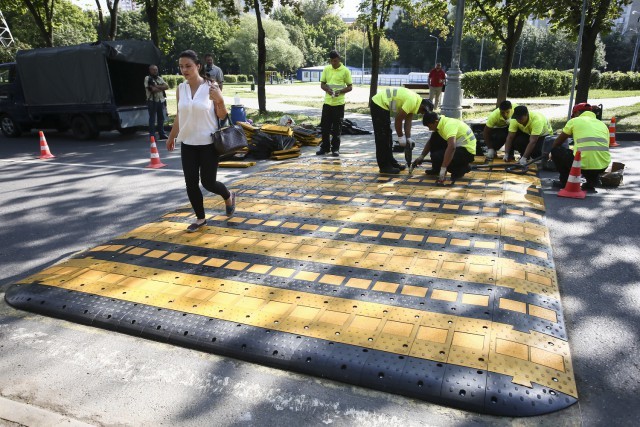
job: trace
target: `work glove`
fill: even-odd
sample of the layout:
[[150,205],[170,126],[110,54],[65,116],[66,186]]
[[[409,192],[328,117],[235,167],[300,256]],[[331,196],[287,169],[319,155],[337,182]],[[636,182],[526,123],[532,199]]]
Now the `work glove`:
[[438,178],[436,182],[439,184],[444,184],[446,177],[447,170],[446,167],[441,167],[440,172]]
[[519,164],[523,166],[524,166],[528,163],[528,159],[523,156],[521,156],[519,160]]
[[407,142],[407,138],[404,136],[398,136],[398,140],[397,141],[398,145],[402,146],[403,147],[405,146]]
[[493,160],[494,156],[495,158],[496,151],[493,149],[488,149],[487,152],[486,156],[487,160]]
[[420,155],[413,161],[412,166],[415,167],[423,163],[425,156],[424,155]]
[[407,144],[412,146],[413,148],[414,144],[413,141],[411,137],[406,137],[406,142]]
[[508,162],[512,160],[512,157],[511,159],[508,153],[505,153],[503,157],[503,160],[506,162]]

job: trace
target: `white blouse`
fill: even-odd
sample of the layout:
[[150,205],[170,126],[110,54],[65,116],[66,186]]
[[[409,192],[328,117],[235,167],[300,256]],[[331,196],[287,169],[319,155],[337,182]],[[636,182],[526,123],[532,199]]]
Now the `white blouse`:
[[198,87],[192,99],[190,85],[185,81],[179,85],[179,99],[178,108],[179,130],[176,140],[182,143],[190,145],[207,145],[212,143],[211,134],[218,129],[218,120],[215,111],[215,106],[213,101],[209,99],[209,83],[205,81],[203,84]]

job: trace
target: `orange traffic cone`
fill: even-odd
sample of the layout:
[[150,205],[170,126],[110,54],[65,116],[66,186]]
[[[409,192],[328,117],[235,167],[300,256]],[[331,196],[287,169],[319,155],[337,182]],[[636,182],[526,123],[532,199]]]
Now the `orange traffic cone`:
[[148,168],[161,168],[166,166],[166,164],[163,164],[160,160],[159,152],[158,151],[155,140],[154,136],[149,137],[151,141],[150,164],[145,167]]
[[55,158],[55,156],[51,153],[49,148],[45,137],[43,131],[39,131],[40,147],[40,159],[48,159]]
[[619,145],[616,141],[616,120],[615,116],[613,116],[609,125],[609,132],[610,140],[609,147],[618,147]]
[[586,192],[581,189],[581,152],[577,151],[575,155],[572,167],[565,188],[559,191],[557,195],[563,197],[582,199],[586,198]]

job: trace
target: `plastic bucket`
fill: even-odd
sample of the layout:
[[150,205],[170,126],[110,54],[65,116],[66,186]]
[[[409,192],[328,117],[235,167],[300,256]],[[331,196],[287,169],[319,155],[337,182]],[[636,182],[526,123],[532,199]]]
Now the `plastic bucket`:
[[236,124],[238,122],[246,122],[246,115],[245,110],[243,105],[232,105],[231,108],[230,118],[232,124]]

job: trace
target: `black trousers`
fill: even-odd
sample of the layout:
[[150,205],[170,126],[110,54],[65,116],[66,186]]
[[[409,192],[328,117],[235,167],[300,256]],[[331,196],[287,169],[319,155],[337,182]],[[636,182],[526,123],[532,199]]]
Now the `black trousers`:
[[488,148],[493,149],[497,152],[499,150],[503,147],[506,141],[508,134],[508,127],[501,128],[491,128],[489,132],[490,132],[490,141],[484,141]]
[[[463,147],[456,147],[454,153],[452,160],[447,168],[448,172],[458,177],[462,176],[471,170],[470,165],[474,160],[474,155]],[[432,163],[432,168],[435,172],[439,172],[443,162],[447,145],[447,141],[436,132],[433,132],[429,141],[430,147],[430,152]]]
[[159,101],[153,101],[149,100],[147,101],[149,116],[149,123],[148,123],[150,135],[155,135],[156,129],[156,121],[157,123],[157,128],[158,136],[165,135],[164,126],[164,114],[163,103]]
[[218,166],[218,155],[212,144],[201,146],[181,143],[181,157],[183,172],[185,180],[188,198],[198,219],[205,219],[205,214],[203,200],[203,195],[200,188],[200,181],[207,191],[220,195],[226,200],[230,197],[230,193],[223,183],[216,181],[217,170]]
[[[521,155],[523,155],[529,143],[530,135],[525,133],[521,131],[517,131],[516,135],[513,141],[513,149],[517,150]],[[534,149],[530,156],[532,158],[536,158],[542,156],[542,150],[544,141],[547,136],[539,136]]]
[[342,122],[344,115],[344,105],[335,106],[331,106],[327,104],[323,104],[321,120],[320,124],[322,133],[322,140],[321,149],[326,152],[332,151],[333,152],[339,151]]
[[378,166],[381,170],[387,168],[398,167],[399,165],[398,161],[393,157],[392,144],[391,118],[389,110],[386,110],[374,103],[370,101],[370,108],[374,131],[374,135],[376,148],[376,158]]
[[[551,154],[555,165],[559,173],[559,179],[562,185],[566,185],[574,159],[574,155],[573,150],[562,146],[551,149]],[[589,170],[581,169],[581,173],[587,181],[587,184],[595,187],[601,183],[599,177],[606,169]]]

